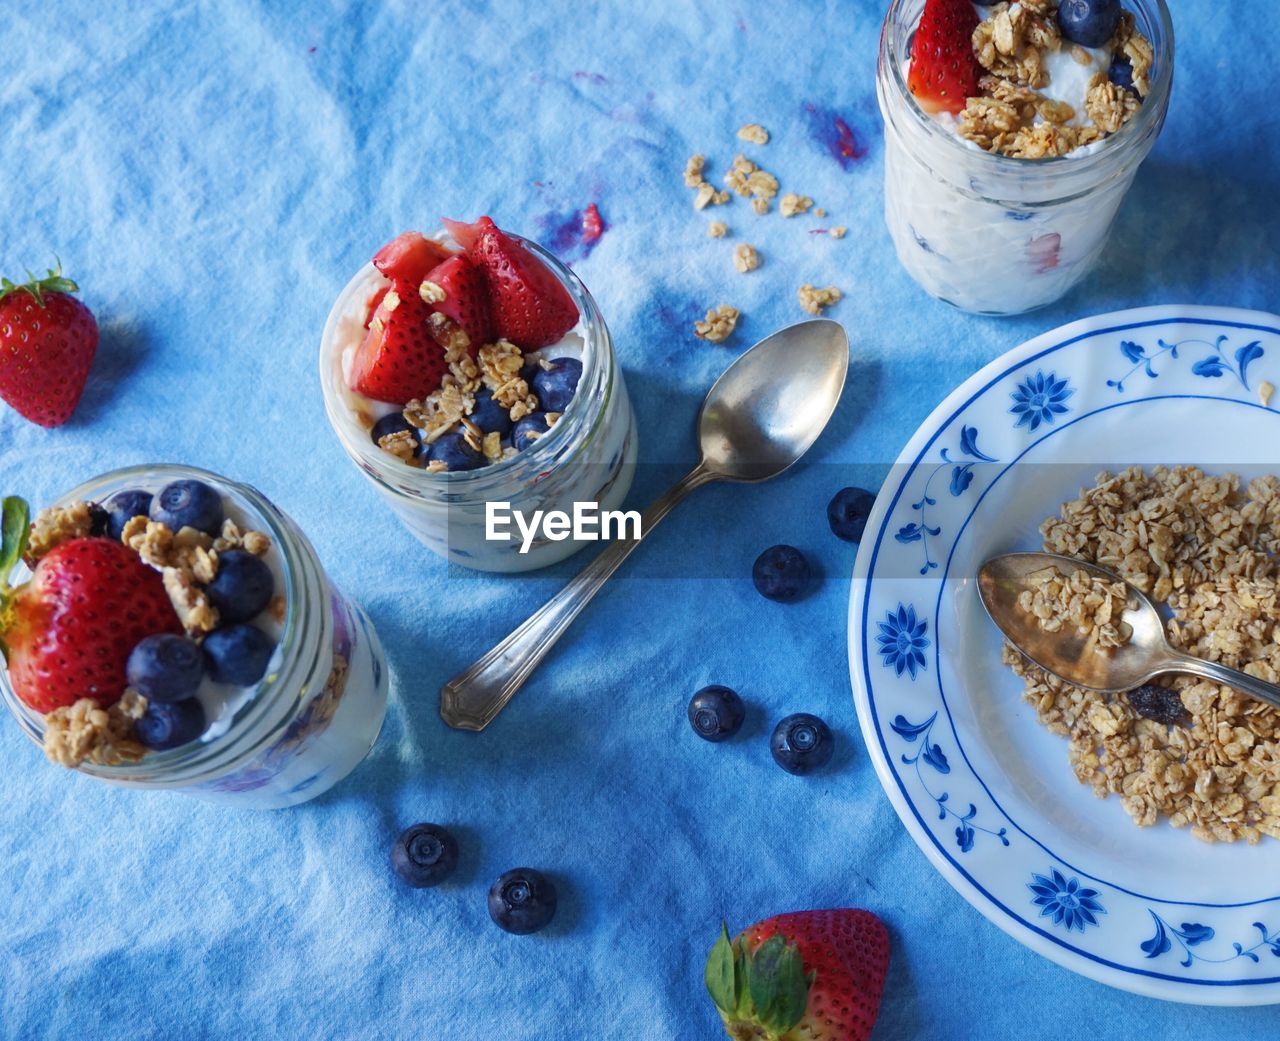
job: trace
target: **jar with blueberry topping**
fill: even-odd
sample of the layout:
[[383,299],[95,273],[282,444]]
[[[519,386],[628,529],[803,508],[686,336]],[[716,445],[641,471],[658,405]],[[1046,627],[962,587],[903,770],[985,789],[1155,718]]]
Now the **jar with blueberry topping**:
[[[1162,127],[1168,109],[1173,73],[1174,41],[1170,12],[1163,0],[1123,0],[1139,33],[1151,42],[1152,57],[1146,93],[1137,112],[1115,132],[1064,154],[1025,159],[982,149],[957,132],[957,119],[946,114],[929,115],[908,87],[911,46],[926,0],[892,0],[882,28],[876,91],[885,126],[885,216],[899,259],[912,278],[930,294],[963,310],[990,315],[1017,314],[1045,306],[1060,298],[1091,270],[1105,246],[1117,212]],[[1099,49],[1088,50],[1067,41],[1052,57],[1064,77],[1095,74],[1088,61],[1109,62]],[[984,3],[979,18],[990,17],[992,8]]]
[[344,449],[416,538],[450,563],[486,572],[519,572],[544,567],[569,557],[588,543],[570,538],[552,539],[539,532],[522,552],[522,540],[511,523],[502,529],[512,537],[489,538],[487,504],[505,503],[528,519],[538,511],[562,511],[572,516],[576,503],[595,504],[601,510],[619,509],[633,479],[638,447],[634,416],[606,322],[591,295],[573,272],[538,244],[510,235],[552,273],[578,308],[579,322],[557,342],[534,353],[526,361],[544,368],[579,362],[582,370],[565,409],[534,441],[514,441],[500,457],[474,469],[440,471],[407,462],[384,450],[374,439],[379,421],[399,422],[397,413],[352,391],[344,370],[368,326],[371,300],[381,299],[388,282],[372,264],[365,265],[342,291],[329,314],[320,345],[320,374],[327,415]]
[[[296,524],[256,489],[195,468],[178,465],[150,465],[119,470],[94,479],[69,492],[57,505],[116,503],[120,510],[99,522],[103,534],[137,547],[147,563],[149,553],[173,550],[167,536],[161,546],[141,547],[148,519],[170,518],[161,510],[159,492],[180,485],[217,492],[219,538],[211,547],[225,565],[243,555],[245,572],[261,578],[248,611],[257,609],[270,591],[272,604],[242,623],[231,582],[223,583],[221,600],[210,581],[210,599],[221,604],[226,615],[203,639],[204,675],[190,700],[150,705],[130,736],[134,755],[76,758],[75,769],[99,780],[126,787],[177,791],[243,808],[281,808],[308,801],[347,776],[367,756],[382,726],[388,691],[388,672],[382,646],[366,614],[330,582],[313,548]],[[0,696],[30,740],[48,749],[52,716],[36,712],[18,696],[10,669],[0,666]],[[151,708],[167,709],[190,707],[200,722],[192,734],[177,734],[191,714],[161,711],[153,721]],[[186,527],[187,544],[203,546],[193,527]],[[137,540],[130,539],[129,514],[136,516]],[[256,554],[267,568],[248,566]]]

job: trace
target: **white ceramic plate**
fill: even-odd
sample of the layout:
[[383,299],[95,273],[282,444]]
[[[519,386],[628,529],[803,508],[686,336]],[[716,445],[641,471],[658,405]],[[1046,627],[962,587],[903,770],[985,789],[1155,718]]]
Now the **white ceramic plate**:
[[1165,306],[1106,315],[1065,326],[1015,348],[957,388],[911,439],[879,495],[858,555],[850,608],[850,661],[859,720],[883,787],[911,835],[950,884],[981,912],[1024,945],[1070,969],[1115,987],[1165,999],[1205,1004],[1280,1003],[1280,841],[1210,846],[1164,822],[1142,830],[1133,825],[1116,798],[1098,800],[1070,771],[1065,740],[1046,731],[1021,699],[1021,682],[1000,664],[1001,640],[979,604],[973,578],[982,559],[1001,551],[1040,548],[1037,526],[1102,471],[1132,464],[1197,464],[1212,472],[1280,473],[1280,412],[1262,402],[1267,382],[1280,386],[1280,316],[1238,310]]

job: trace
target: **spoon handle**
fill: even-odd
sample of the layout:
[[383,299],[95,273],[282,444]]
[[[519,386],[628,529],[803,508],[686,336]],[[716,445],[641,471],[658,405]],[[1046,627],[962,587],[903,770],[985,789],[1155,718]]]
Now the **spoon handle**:
[[1182,671],[1229,686],[1242,693],[1280,709],[1280,686],[1259,679],[1239,670],[1189,655],[1178,655],[1176,662],[1176,671]]
[[556,642],[610,576],[649,533],[690,491],[719,478],[699,464],[651,505],[642,516],[640,538],[614,542],[551,599],[496,646],[442,687],[440,713],[446,724],[457,729],[477,731],[483,730],[513,697]]

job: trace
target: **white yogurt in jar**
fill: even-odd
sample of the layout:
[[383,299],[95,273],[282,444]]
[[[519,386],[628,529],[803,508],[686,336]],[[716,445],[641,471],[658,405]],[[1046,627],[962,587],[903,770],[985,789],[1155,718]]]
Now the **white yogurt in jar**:
[[[907,93],[907,43],[920,17],[918,4],[909,23],[894,21],[908,5],[902,0],[892,6],[882,48],[877,88],[886,127],[885,178],[885,219],[901,262],[911,276],[931,294],[968,312],[1015,315],[1056,301],[1090,270],[1105,246],[1114,218],[1140,164],[1154,139],[1154,131],[1137,136],[1130,128],[1056,158],[1019,159],[988,153],[958,134],[958,117],[948,113],[926,116]],[[1090,63],[1076,61],[1073,44],[1065,40],[1062,49],[1044,56],[1049,82],[1038,93],[1073,106],[1072,126],[1088,124],[1085,102],[1090,83],[1099,72],[1108,73],[1113,58],[1109,47],[1083,49]],[[991,8],[974,5],[980,19],[988,18]],[[1167,95],[1159,102],[1162,120]]]

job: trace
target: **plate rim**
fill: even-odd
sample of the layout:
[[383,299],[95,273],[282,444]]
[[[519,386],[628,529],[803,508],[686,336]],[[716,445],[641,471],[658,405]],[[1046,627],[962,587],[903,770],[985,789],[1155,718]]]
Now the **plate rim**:
[[1258,310],[1200,305],[1162,304],[1097,314],[1069,322],[1022,341],[993,359],[954,387],[908,437],[889,473],[903,476],[886,482],[878,494],[865,530],[877,534],[860,544],[852,575],[848,616],[847,645],[853,699],[863,739],[880,785],[909,836],[951,888],[985,918],[1028,949],[1077,974],[1123,991],[1178,1003],[1247,1006],[1280,1003],[1280,975],[1266,979],[1220,981],[1183,979],[1118,965],[1066,944],[1022,920],[938,847],[936,839],[918,818],[919,811],[900,787],[887,759],[873,715],[868,688],[870,652],[863,654],[863,604],[869,595],[868,575],[883,538],[887,519],[907,479],[955,418],[999,382],[1038,359],[1115,326],[1118,330],[1182,322],[1236,325],[1280,335],[1280,315]]

